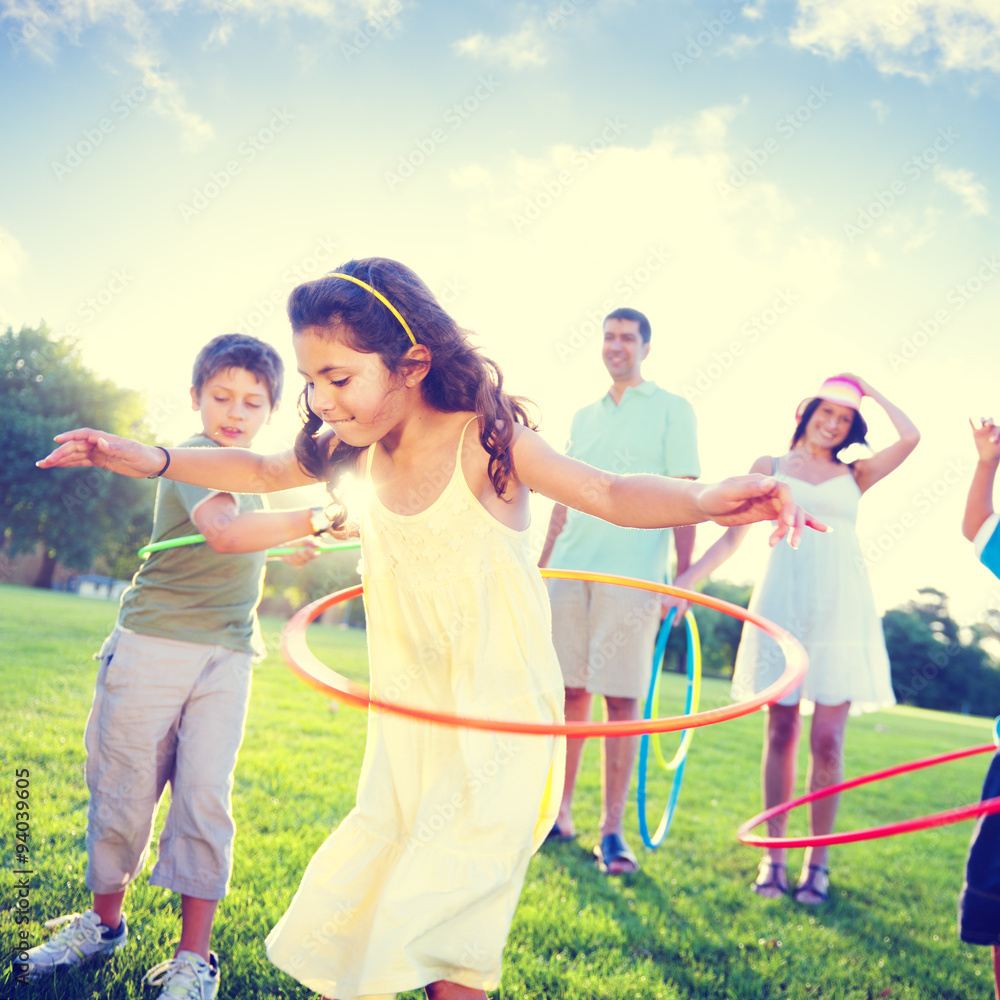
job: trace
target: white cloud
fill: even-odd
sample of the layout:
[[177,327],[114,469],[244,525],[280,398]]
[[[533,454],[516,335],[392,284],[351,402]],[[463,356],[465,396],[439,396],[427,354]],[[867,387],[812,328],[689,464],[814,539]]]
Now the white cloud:
[[480,164],[474,163],[449,171],[448,176],[449,181],[459,190],[492,189],[492,176],[490,171]]
[[790,32],[791,44],[840,59],[857,50],[868,56],[882,73],[907,75],[928,79],[938,72],[952,70],[1000,72],[1000,5],[994,0],[798,0],[798,20]]
[[188,148],[195,149],[215,135],[212,127],[203,117],[187,108],[185,100],[178,83],[162,72],[151,53],[140,48],[133,53],[128,61],[142,73],[142,84],[152,95],[151,109],[165,118],[172,121],[179,127],[184,145]]
[[934,169],[934,179],[957,195],[964,203],[969,214],[974,215],[989,215],[989,210],[987,190],[984,184],[976,180],[973,172],[967,169],[949,169],[937,164]]
[[881,124],[885,122],[891,110],[889,106],[879,99],[875,99],[870,102],[869,106],[873,109],[876,115],[877,121]]
[[494,63],[503,63],[515,70],[530,66],[543,66],[549,61],[549,44],[544,34],[544,23],[534,16],[529,16],[517,30],[499,37],[493,37],[480,32],[454,42],[452,47],[456,54]]
[[55,62],[62,42],[81,43],[89,30],[102,26],[122,32],[128,49],[127,62],[142,73],[142,83],[152,95],[151,110],[177,125],[185,145],[192,149],[213,137],[212,125],[189,106],[179,83],[164,70],[158,53],[158,19],[173,18],[184,5],[214,12],[220,20],[212,26],[206,41],[210,45],[225,45],[232,35],[235,16],[250,17],[263,22],[273,17],[293,15],[328,22],[352,37],[360,29],[370,38],[373,33],[390,35],[398,28],[397,16],[410,0],[213,0],[157,0],[144,4],[139,0],[48,0],[0,0],[0,31],[15,54],[25,50],[48,62]]
[[725,55],[733,57],[737,57],[747,52],[752,51],[764,40],[761,36],[753,37],[744,34],[740,34],[733,37],[732,41],[728,44],[721,47],[718,51],[720,55]]
[[[698,392],[699,413],[709,422],[731,408],[759,406],[753,395],[767,359],[799,356],[801,331],[822,326],[824,312],[842,289],[848,247],[804,226],[796,208],[775,185],[759,179],[725,200],[717,189],[738,163],[740,153],[727,128],[741,107],[708,108],[680,126],[662,128],[638,148],[630,146],[628,130],[603,146],[594,142],[555,145],[539,156],[512,155],[505,163],[469,167],[451,174],[453,197],[463,198],[471,235],[504,261],[516,260],[524,288],[489,319],[497,342],[510,343],[512,380],[541,400],[565,392],[575,398],[602,391],[603,369],[594,363],[600,319],[613,306],[629,304],[650,314],[659,337],[648,374],[675,392],[695,383],[703,371],[717,367],[713,355],[738,357],[731,370]],[[820,366],[804,375],[809,384],[824,377]],[[745,458],[730,456],[729,468],[741,468]],[[763,332],[747,326],[763,315]],[[557,440],[562,428],[549,429]]]

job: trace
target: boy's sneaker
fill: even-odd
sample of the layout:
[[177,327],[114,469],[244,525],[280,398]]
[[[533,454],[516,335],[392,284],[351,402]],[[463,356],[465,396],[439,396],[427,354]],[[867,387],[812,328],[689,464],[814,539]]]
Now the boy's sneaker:
[[218,957],[215,952],[210,952],[210,962],[206,963],[202,957],[196,953],[186,950],[180,952],[174,957],[158,964],[148,971],[143,980],[153,985],[162,985],[163,988],[157,1000],[215,1000],[219,985],[219,970]]
[[124,913],[118,931],[112,931],[104,925],[93,909],[83,913],[73,913],[46,922],[44,926],[50,928],[66,924],[44,944],[28,949],[27,976],[33,981],[56,972],[88,963],[108,956],[127,942],[127,928]]

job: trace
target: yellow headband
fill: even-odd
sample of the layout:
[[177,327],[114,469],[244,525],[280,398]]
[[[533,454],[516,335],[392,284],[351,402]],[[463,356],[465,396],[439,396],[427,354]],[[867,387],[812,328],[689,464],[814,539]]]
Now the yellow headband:
[[409,326],[400,313],[385,296],[373,287],[365,282],[351,275],[339,272],[331,272],[326,275],[328,277],[337,277],[351,282],[369,291],[385,305],[393,314],[402,326],[414,346],[417,346],[417,342]]

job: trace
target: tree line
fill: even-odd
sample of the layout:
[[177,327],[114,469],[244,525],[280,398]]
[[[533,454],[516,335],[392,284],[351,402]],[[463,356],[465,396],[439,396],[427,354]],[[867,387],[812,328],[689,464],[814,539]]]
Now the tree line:
[[[143,423],[146,406],[141,394],[117,386],[86,368],[74,340],[54,338],[44,324],[0,333],[0,420],[6,430],[0,464],[0,534],[8,559],[43,548],[43,561],[34,585],[50,588],[56,565],[79,571],[95,570],[126,580],[139,568],[137,549],[148,541],[155,488],[153,482],[122,477],[99,470],[38,470],[33,463],[51,449],[53,434],[87,424],[121,435],[151,438]],[[1000,611],[990,611],[981,622],[963,628],[950,617],[947,595],[929,587],[919,590],[917,598],[887,612],[882,621],[892,669],[892,682],[898,702],[926,708],[988,716],[1000,715],[1000,667],[988,650],[1000,640]],[[294,573],[282,563],[269,564],[265,593],[274,612],[285,612],[356,581],[357,551],[349,551],[324,557]],[[739,620],[700,606],[693,606],[702,640],[704,672],[730,677],[743,626]],[[721,580],[707,582],[703,592],[746,608],[752,587]],[[685,670],[684,630],[676,629],[669,639],[664,669]],[[352,625],[364,621],[360,602],[352,602]]]
[[[990,717],[1000,716],[1000,663],[992,656],[989,648],[1000,640],[1000,610],[989,610],[982,620],[970,626],[960,626],[950,615],[947,595],[932,587],[918,589],[918,597],[886,612],[882,619],[895,697],[899,703],[930,709]],[[704,607],[693,605],[702,643],[703,673],[720,677],[731,676],[743,625],[738,619]],[[753,587],[714,579],[702,587],[704,593],[746,608]],[[667,645],[664,670],[686,671],[686,641],[681,630],[673,630]]]

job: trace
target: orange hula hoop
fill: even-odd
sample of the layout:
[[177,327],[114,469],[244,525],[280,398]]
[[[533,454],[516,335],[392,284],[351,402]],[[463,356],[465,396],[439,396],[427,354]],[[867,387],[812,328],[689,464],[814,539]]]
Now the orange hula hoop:
[[410,707],[370,697],[369,690],[326,666],[310,650],[306,641],[306,627],[326,609],[363,594],[363,586],[356,585],[320,599],[302,608],[288,620],[280,636],[280,649],[288,668],[311,687],[342,703],[360,708],[370,708],[445,725],[498,732],[579,738],[638,735],[711,725],[747,715],[777,701],[803,681],[808,668],[807,656],[799,641],[777,625],[734,604],[706,595],[663,584],[606,574],[543,569],[541,575],[548,578],[608,583],[679,597],[754,624],[777,642],[786,659],[786,670],[776,682],[754,697],[734,704],[689,715],[602,723],[587,722],[551,724],[484,719]]

